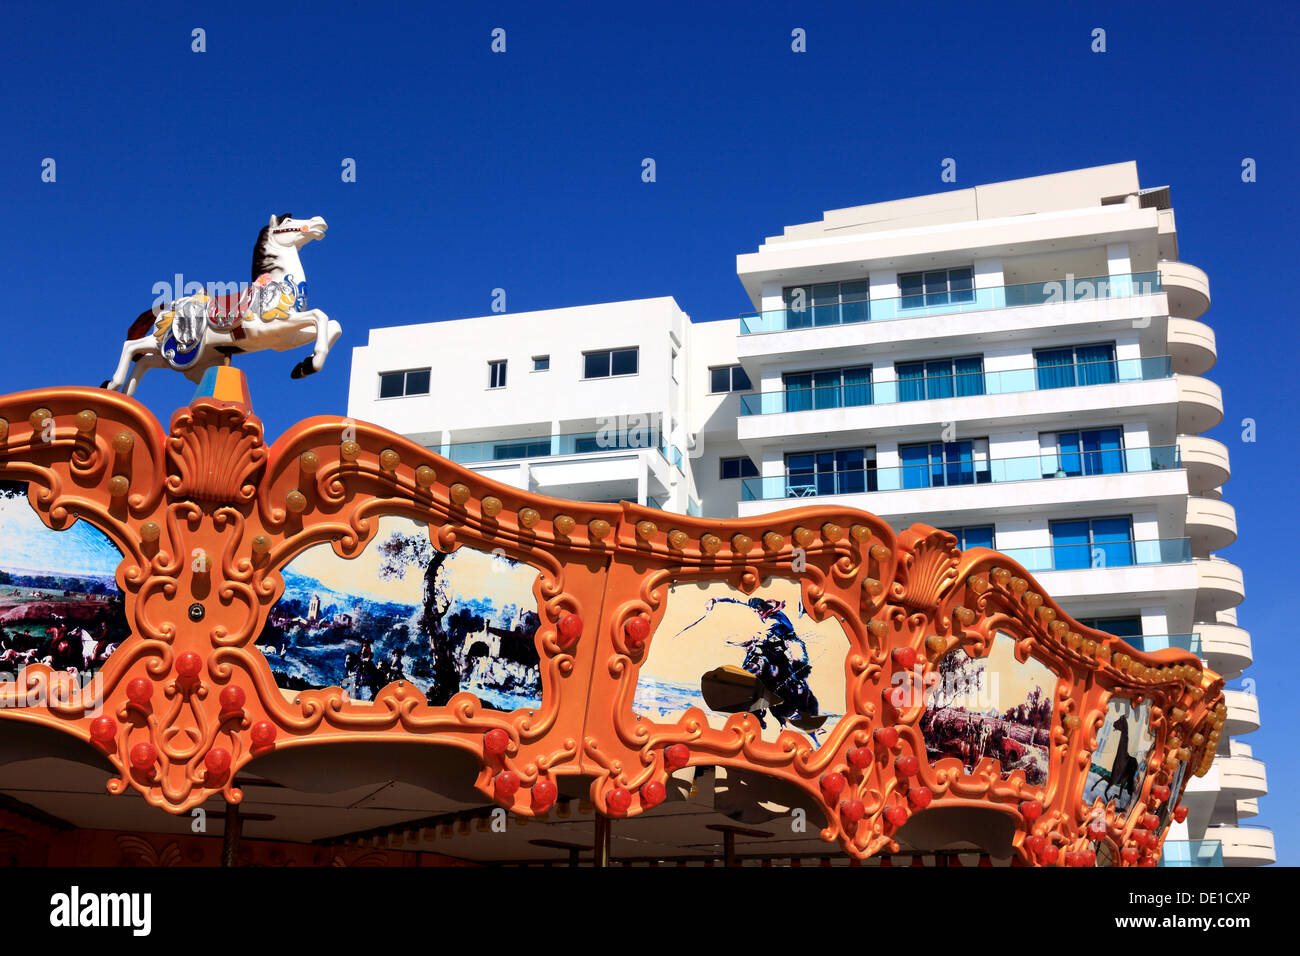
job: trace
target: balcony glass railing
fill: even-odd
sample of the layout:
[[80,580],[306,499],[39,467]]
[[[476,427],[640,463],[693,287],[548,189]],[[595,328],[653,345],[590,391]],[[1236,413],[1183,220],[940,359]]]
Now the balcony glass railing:
[[742,500],[768,500],[913,489],[1140,472],[1180,468],[1181,462],[1178,445],[1144,448],[1056,452],[1029,456],[995,459],[963,459],[898,466],[750,478],[742,480]]
[[803,309],[792,308],[743,314],[741,320],[741,335],[838,325],[1047,304],[1128,297],[1162,292],[1160,272],[1142,273],[1083,278],[1068,277],[1060,280],[968,290],[961,290],[879,299],[865,299],[829,304],[809,304]]
[[1026,548],[1004,548],[998,549],[1030,571],[1044,571],[1170,564],[1191,562],[1190,542],[1188,538],[1099,541],[1089,543],[1052,545]]
[[1163,844],[1159,867],[1222,867],[1224,863],[1221,841],[1216,840],[1166,840]]
[[905,379],[775,390],[741,396],[740,414],[744,416],[891,404],[921,400],[1016,393],[1044,389],[1167,379],[1173,374],[1169,355],[1061,365],[1039,365],[1031,368],[963,373]]
[[545,436],[499,439],[485,441],[452,443],[431,449],[452,461],[463,464],[518,460],[530,458],[596,453],[623,450],[658,449],[667,461],[675,451],[680,461],[680,452],[664,443],[657,428],[634,428],[622,430],[612,430]]
[[1145,635],[1120,638],[1137,650],[1147,653],[1170,648],[1174,648],[1191,652],[1201,657],[1202,642],[1199,634],[1180,634],[1178,635]]

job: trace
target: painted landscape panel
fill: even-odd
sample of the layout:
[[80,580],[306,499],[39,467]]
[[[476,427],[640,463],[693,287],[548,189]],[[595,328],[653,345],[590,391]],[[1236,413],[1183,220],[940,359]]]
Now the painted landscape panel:
[[[730,714],[744,710],[755,713],[765,740],[775,740],[782,730],[793,729],[819,743],[845,712],[845,657],[849,645],[841,623],[833,617],[815,623],[803,608],[799,582],[772,578],[749,596],[723,582],[673,584],[668,590],[666,609],[639,675],[633,710],[659,722],[674,722],[693,706],[705,710],[713,727],[721,727]],[[729,700],[728,710],[710,707],[709,700],[719,703],[720,697]]]
[[534,586],[538,570],[500,555],[462,547],[449,555],[433,549],[425,529],[404,518],[382,517],[375,540],[356,559],[339,558],[328,545],[317,545],[295,558],[284,571],[285,593],[273,608],[258,644],[281,688],[293,690],[339,686],[356,700],[370,700],[389,683],[403,679],[418,687],[431,705],[444,705],[457,692],[470,691],[492,709],[537,708],[541,701],[539,662],[534,636],[539,623]]
[[123,556],[101,531],[82,520],[59,532],[44,526],[28,502],[26,482],[4,481],[0,483],[0,671],[9,680],[27,664],[39,662],[75,675],[82,687],[129,634],[122,595],[114,577]]
[[1099,796],[1105,804],[1114,799],[1117,811],[1127,811],[1141,788],[1154,739],[1150,726],[1151,701],[1144,701],[1135,707],[1130,700],[1113,696],[1108,704],[1105,720],[1098,734],[1098,746],[1093,756],[1083,795],[1084,802],[1089,805]]

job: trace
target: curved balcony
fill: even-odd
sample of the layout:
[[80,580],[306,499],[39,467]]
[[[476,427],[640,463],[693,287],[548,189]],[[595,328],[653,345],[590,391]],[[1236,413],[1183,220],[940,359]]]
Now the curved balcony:
[[1259,812],[1258,800],[1255,798],[1239,799],[1236,805],[1237,815],[1239,819],[1257,817]]
[[1253,662],[1253,655],[1249,631],[1234,625],[1221,623],[1194,624],[1195,631],[1200,640],[1199,652],[1206,660],[1211,668],[1228,679],[1235,679]]
[[1195,320],[1170,317],[1168,321],[1167,340],[1167,350],[1172,359],[1174,372],[1182,374],[1201,375],[1209,371],[1217,362],[1217,349],[1215,333],[1209,325]]
[[1181,462],[1187,473],[1190,494],[1200,494],[1218,488],[1229,480],[1231,473],[1228,449],[1216,440],[1195,435],[1182,435],[1177,438]]
[[1220,558],[1194,558],[1193,562],[1197,570],[1198,586],[1195,613],[1195,620],[1207,620],[1213,618],[1218,612],[1241,604],[1245,596],[1242,570],[1234,564]]
[[1178,391],[1177,432],[1184,435],[1197,435],[1219,425],[1224,418],[1222,394],[1219,386],[1207,379],[1195,375],[1174,375]]
[[1159,266],[1161,284],[1168,297],[1170,316],[1188,319],[1198,319],[1208,310],[1211,301],[1208,276],[1200,269],[1185,262],[1171,261],[1160,261]]
[[1224,689],[1224,696],[1227,707],[1227,717],[1225,729],[1230,736],[1249,733],[1259,729],[1260,723],[1258,699],[1255,695],[1242,690]]
[[1187,500],[1185,529],[1191,543],[1192,553],[1196,555],[1207,555],[1212,551],[1223,549],[1237,540],[1237,525],[1233,506],[1221,500],[1209,497],[1190,496]]
[[1268,790],[1264,763],[1250,756],[1227,755],[1217,757],[1214,762],[1218,769],[1220,789],[1234,799],[1244,799],[1256,798],[1266,795]]
[[1277,861],[1272,830],[1261,827],[1219,825],[1207,827],[1205,835],[1206,840],[1220,842],[1224,866],[1251,866],[1268,865]]

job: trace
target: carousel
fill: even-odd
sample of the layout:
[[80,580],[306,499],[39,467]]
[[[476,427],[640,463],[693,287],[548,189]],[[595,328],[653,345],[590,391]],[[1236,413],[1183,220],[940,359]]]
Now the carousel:
[[[233,355],[255,348],[314,348],[293,375],[318,371],[339,334],[338,324],[306,304],[299,248],[324,234],[324,221],[274,217],[259,237],[249,291],[225,299],[177,300],[136,320],[109,388],[53,387],[0,397],[0,860],[14,865],[661,866],[717,865],[1154,866],[1190,775],[1207,772],[1226,719],[1222,679],[1176,648],[1148,654],[1072,620],[1016,561],[919,524],[899,533],[869,513],[815,506],[731,521],[551,498],[495,483],[375,425],[331,415],[304,420],[269,444]],[[194,398],[163,426],[130,394],[148,367],[173,367],[199,383]]]

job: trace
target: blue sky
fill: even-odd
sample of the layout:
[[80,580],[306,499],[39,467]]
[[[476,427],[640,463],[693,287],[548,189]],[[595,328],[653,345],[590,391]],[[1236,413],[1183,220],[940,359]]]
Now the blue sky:
[[[0,276],[5,288],[0,390],[101,382],[113,369],[127,324],[153,301],[152,285],[179,272],[196,281],[246,281],[254,235],[272,211],[327,218],[331,232],[303,253],[312,303],[343,323],[344,336],[323,373],[302,382],[287,378],[297,354],[247,357],[254,401],[272,437],[303,416],[345,411],[349,353],[373,326],[489,313],[492,289],[505,288],[510,312],[669,294],[697,321],[733,317],[750,306],[734,273],[734,258],[787,224],[817,219],[823,210],[1111,162],[1136,159],[1144,185],[1172,185],[1182,257],[1210,274],[1215,302],[1205,319],[1217,330],[1226,422],[1210,434],[1229,445],[1234,470],[1225,497],[1236,506],[1241,539],[1224,554],[1245,568],[1248,596],[1239,617],[1254,638],[1264,728],[1247,739],[1267,764],[1271,791],[1258,821],[1275,827],[1280,862],[1300,863],[1300,764],[1288,752],[1300,708],[1292,621],[1296,423],[1291,372],[1298,357],[1290,302],[1296,215],[1297,7],[1180,3],[1000,4],[995,15],[982,5],[901,3],[572,6],[530,3],[418,12],[397,3],[319,3],[270,12],[265,4],[7,6],[0,35]],[[193,391],[179,376],[152,372],[139,395],[164,421]],[[944,157],[957,159],[955,187],[938,179]],[[1242,158],[1257,160],[1258,182],[1241,182]],[[489,51],[493,28],[506,29],[506,54]],[[656,159],[657,183],[641,182],[642,158]],[[790,51],[793,28],[807,30],[807,53]],[[206,30],[207,53],[190,52],[192,29]],[[340,181],[343,158],[357,160],[357,182]],[[1106,29],[1107,52],[1091,53],[1091,31]],[[57,182],[41,182],[43,158],[56,160]],[[1242,419],[1256,421],[1257,441],[1242,442]]]

